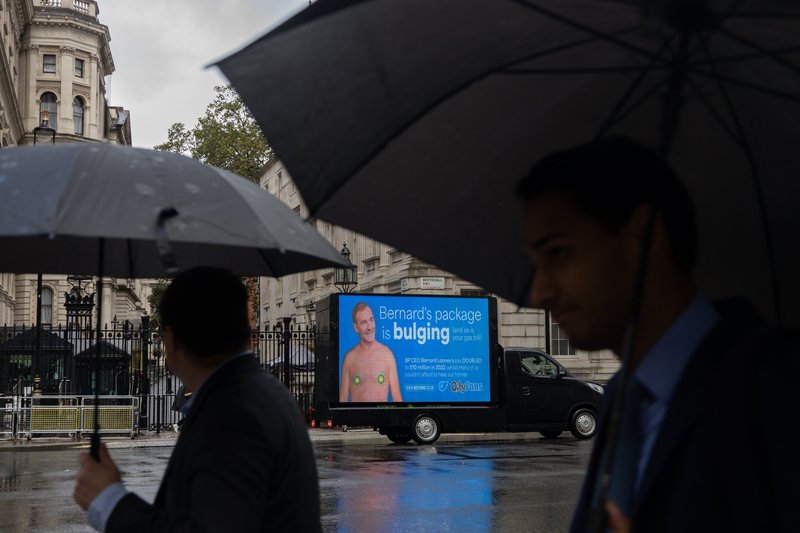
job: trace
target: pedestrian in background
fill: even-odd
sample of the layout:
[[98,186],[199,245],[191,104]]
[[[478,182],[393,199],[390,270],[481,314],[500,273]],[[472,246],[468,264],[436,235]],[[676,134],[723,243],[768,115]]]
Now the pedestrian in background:
[[127,491],[105,445],[100,446],[100,461],[82,453],[73,499],[88,512],[88,520],[95,529],[109,533],[162,531],[321,532],[318,479],[310,439],[295,400],[281,383],[260,368],[254,354],[248,350],[250,334],[246,289],[238,278],[227,271],[210,268],[196,268],[178,275],[164,293],[160,311],[168,366],[194,394],[183,407],[188,413],[153,504]]
[[192,395],[192,392],[187,390],[184,384],[181,384],[175,394],[175,397],[171,406],[172,410],[177,412],[181,415],[177,423],[173,424],[173,428],[176,433],[179,432],[180,428],[185,420],[185,415],[188,411],[188,407],[184,407]]

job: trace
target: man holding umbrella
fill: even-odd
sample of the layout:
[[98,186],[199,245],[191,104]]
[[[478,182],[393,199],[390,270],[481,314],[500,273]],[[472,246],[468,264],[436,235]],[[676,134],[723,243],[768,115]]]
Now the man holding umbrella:
[[160,311],[169,368],[195,393],[187,403],[188,413],[153,505],[126,491],[121,477],[105,446],[100,446],[98,462],[87,453],[81,456],[74,494],[75,501],[88,512],[89,521],[96,530],[109,532],[142,531],[321,531],[317,472],[308,435],[296,403],[282,384],[258,367],[258,362],[248,348],[250,334],[246,291],[240,280],[224,269],[196,268],[178,275],[164,293]]
[[[577,348],[587,350],[611,349],[620,355],[629,348],[628,364],[608,387],[607,403],[622,395],[625,403],[616,425],[605,405],[595,449],[572,526],[573,531],[708,531],[787,531],[796,527],[793,509],[800,498],[800,486],[794,478],[800,469],[795,438],[768,434],[781,425],[780,413],[798,389],[797,342],[765,326],[747,302],[712,303],[696,290],[691,277],[697,238],[692,202],[681,181],[658,155],[625,138],[607,138],[550,155],[538,163],[517,189],[527,205],[523,234],[525,250],[535,271],[530,290],[530,305],[550,310]],[[610,478],[604,477],[604,464],[610,464]],[[618,427],[616,442],[608,429]]]

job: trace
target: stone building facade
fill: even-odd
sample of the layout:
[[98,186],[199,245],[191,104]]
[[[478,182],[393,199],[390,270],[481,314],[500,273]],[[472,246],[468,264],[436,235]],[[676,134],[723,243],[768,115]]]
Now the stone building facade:
[[[489,294],[483,289],[397,249],[341,227],[319,220],[311,219],[310,223],[338,250],[346,245],[351,254],[349,259],[357,268],[357,292],[385,294],[420,294],[481,296]],[[601,381],[607,380],[620,366],[611,352],[583,352],[573,350],[558,325],[550,323],[545,313],[540,310],[522,308],[498,297],[499,341],[502,346],[530,347],[543,349],[552,354],[576,375]],[[279,279],[261,278],[259,282],[260,306],[260,327],[267,328],[284,325],[287,318],[294,327],[306,328],[310,326],[314,315],[313,309],[319,300],[338,290],[334,283],[334,269],[326,269],[285,276]],[[288,172],[280,161],[274,159],[262,171],[260,186],[278,198],[301,215],[307,218],[308,212]]]
[[[106,80],[115,70],[110,44],[111,36],[108,27],[100,23],[98,3],[94,0],[0,0],[0,148],[34,143],[33,130],[45,120],[56,130],[55,143],[92,142],[107,142],[132,145],[130,112],[122,107],[109,105],[106,96]],[[0,277],[0,326],[36,323],[37,274],[3,273]],[[103,323],[110,324],[114,319],[138,323],[146,308],[147,281],[111,278],[104,281]],[[65,276],[44,273],[42,287],[42,323],[64,324],[66,320],[65,295],[75,290],[77,284]],[[92,280],[89,286],[92,292],[96,289]]]

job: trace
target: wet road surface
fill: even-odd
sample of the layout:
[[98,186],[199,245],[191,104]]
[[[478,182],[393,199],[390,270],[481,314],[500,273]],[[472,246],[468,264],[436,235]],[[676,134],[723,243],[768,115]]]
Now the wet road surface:
[[[459,442],[451,440],[431,446],[395,445],[380,443],[314,442],[320,479],[323,529],[327,532],[458,532],[566,531],[589,457],[592,443],[564,437],[556,440],[530,439],[507,442]],[[89,531],[84,514],[72,501],[71,495],[79,450],[0,451],[0,532],[66,532]],[[172,447],[139,447],[110,450],[122,470],[127,487],[152,502]]]

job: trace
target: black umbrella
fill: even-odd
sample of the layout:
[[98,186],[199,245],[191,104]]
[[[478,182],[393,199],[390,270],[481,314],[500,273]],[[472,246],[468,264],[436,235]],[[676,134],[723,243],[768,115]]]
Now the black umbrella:
[[[39,272],[127,277],[162,277],[178,270],[202,265],[226,268],[240,275],[278,276],[325,267],[347,266],[342,257],[320,234],[291,209],[247,179],[181,155],[164,152],[97,143],[50,146],[21,147],[0,151],[0,272]],[[96,373],[99,368],[100,325],[103,298],[98,296]],[[93,454],[99,441],[96,398]]]
[[[685,180],[697,206],[699,229],[697,282],[712,297],[746,294],[773,323],[800,327],[800,249],[794,245],[794,231],[800,224],[796,201],[800,196],[800,158],[793,144],[800,136],[800,3],[765,0],[321,0],[218,65],[244,99],[294,179],[313,214],[391,244],[522,304],[532,273],[520,250],[523,206],[514,196],[515,185],[543,155],[604,135],[626,135],[656,147]],[[615,394],[608,440],[615,443],[622,398]],[[624,355],[618,391],[626,389],[628,355]],[[606,474],[594,501],[596,511],[608,484]],[[609,473],[613,443],[602,461],[602,473]]]
[[700,230],[697,280],[711,297],[746,294],[771,321],[800,327],[800,249],[794,245],[794,229],[800,225],[796,201],[800,196],[800,157],[793,144],[800,136],[800,4],[766,0],[654,0],[641,2],[614,0],[321,0],[218,64],[240,93],[294,179],[312,214],[391,244],[522,304],[531,272],[521,253],[522,204],[514,197],[514,184],[545,154],[606,134],[623,134],[659,148],[686,181],[697,204]]

